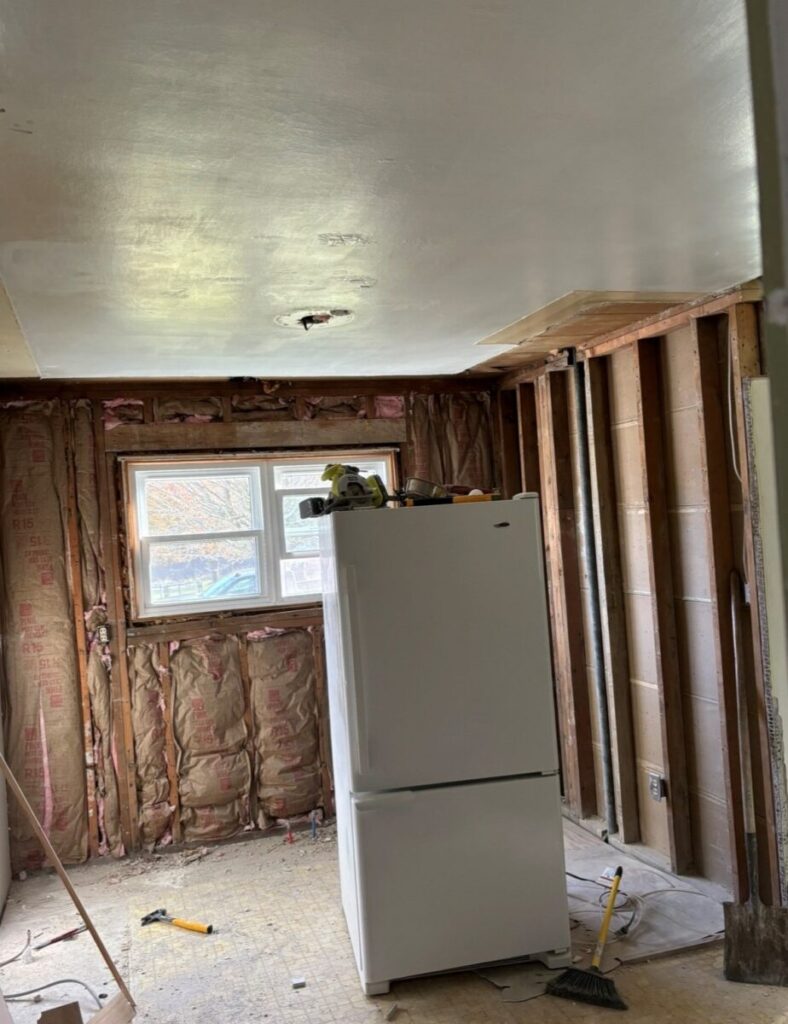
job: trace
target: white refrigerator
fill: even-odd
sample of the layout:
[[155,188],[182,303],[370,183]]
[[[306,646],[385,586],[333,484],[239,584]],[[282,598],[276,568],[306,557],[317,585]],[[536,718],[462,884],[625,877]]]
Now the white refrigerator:
[[407,508],[334,512],[321,521],[321,539],[326,649],[342,901],[362,985],[368,995],[388,992],[390,980],[529,956],[556,967],[567,965],[570,940],[560,808],[558,762],[538,500],[532,495],[520,500]]

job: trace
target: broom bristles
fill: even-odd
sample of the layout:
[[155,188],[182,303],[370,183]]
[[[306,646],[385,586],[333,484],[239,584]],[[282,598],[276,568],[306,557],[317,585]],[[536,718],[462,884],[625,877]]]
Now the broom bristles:
[[576,1001],[608,1008],[624,1010],[628,1007],[618,993],[614,982],[610,979],[606,978],[597,970],[585,970],[577,968],[569,968],[547,985],[547,992],[552,995]]

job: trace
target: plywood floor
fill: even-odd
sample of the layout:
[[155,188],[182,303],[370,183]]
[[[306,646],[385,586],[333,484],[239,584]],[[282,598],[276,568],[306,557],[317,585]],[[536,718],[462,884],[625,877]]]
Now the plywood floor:
[[[303,834],[294,845],[285,845],[278,836],[216,848],[201,860],[179,853],[121,863],[94,863],[73,870],[72,877],[124,973],[139,1004],[138,1020],[158,1024],[211,1024],[257,1022],[276,1024],[370,1024],[383,1021],[394,1003],[401,1007],[395,1018],[403,1024],[553,1024],[610,1020],[610,1012],[543,997],[523,1003],[505,1003],[496,987],[471,973],[397,983],[388,996],[369,1000],[361,994],[339,906],[334,832],[327,829],[315,843]],[[646,1024],[741,1024],[788,1024],[788,991],[730,984],[721,977],[721,947],[715,947],[618,969],[615,981],[631,1006],[630,1019]],[[55,876],[40,875],[15,884],[0,930],[0,962],[19,950],[27,928],[32,928],[34,942],[75,925],[75,915]],[[7,994],[63,977],[83,978],[99,992],[112,994],[109,976],[87,936],[47,949],[0,970],[0,985]],[[218,935],[204,937],[163,926],[139,927],[140,915],[160,906],[216,925]],[[17,1024],[32,1024],[44,1008],[79,997],[86,1021],[91,1013],[89,996],[66,985],[50,990],[42,1003],[16,1002],[12,1013]],[[293,976],[306,978],[306,987],[296,992],[290,987]]]

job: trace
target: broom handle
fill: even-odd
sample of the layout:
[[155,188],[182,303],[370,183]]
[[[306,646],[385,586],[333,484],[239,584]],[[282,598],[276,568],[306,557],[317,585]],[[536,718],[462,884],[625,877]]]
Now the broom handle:
[[591,965],[593,969],[599,970],[607,938],[610,923],[615,907],[616,898],[620,884],[623,871],[622,867],[618,866],[610,890],[608,899]]

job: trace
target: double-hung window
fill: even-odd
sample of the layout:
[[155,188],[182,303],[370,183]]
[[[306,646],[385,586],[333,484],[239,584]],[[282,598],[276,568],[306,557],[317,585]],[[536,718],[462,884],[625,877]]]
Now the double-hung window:
[[378,474],[389,487],[393,484],[394,458],[391,450],[361,453],[314,452],[304,456],[147,461],[129,460],[126,465],[129,515],[128,519],[135,617],[148,618],[195,612],[296,604],[320,600],[320,571],[318,521],[300,518],[299,504],[304,497],[328,494],[328,485],[320,478],[327,462],[346,462],[357,466],[363,475]]

